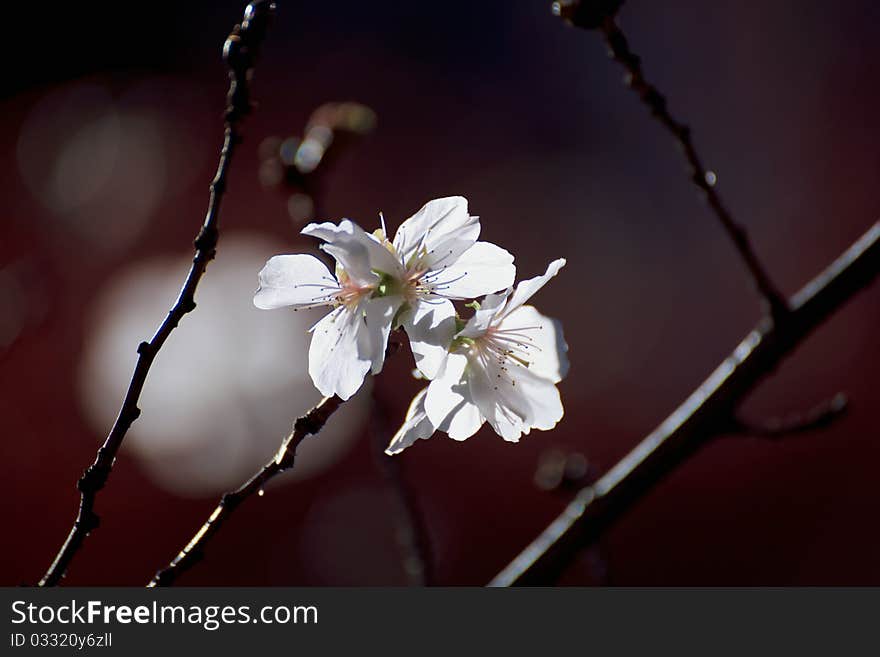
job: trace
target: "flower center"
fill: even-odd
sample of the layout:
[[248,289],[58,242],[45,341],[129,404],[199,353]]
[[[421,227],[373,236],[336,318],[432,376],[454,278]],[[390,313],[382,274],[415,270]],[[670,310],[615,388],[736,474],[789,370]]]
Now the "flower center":
[[374,291],[374,287],[370,285],[360,285],[344,274],[340,277],[340,286],[339,291],[336,295],[336,302],[350,310],[354,309],[364,297],[371,295]]
[[[473,339],[469,345],[467,353],[470,361],[477,364],[484,372],[501,382],[505,382],[516,388],[516,378],[509,373],[511,366],[529,367],[532,362],[532,354],[541,349],[534,341],[532,331],[541,329],[540,325],[506,329],[499,326],[490,326],[483,335]],[[494,390],[499,390],[496,384]]]
[[405,271],[403,279],[403,295],[407,301],[412,302],[416,300],[421,296],[425,295],[428,291],[424,286],[422,282],[423,277],[428,270],[418,268],[416,269],[409,269]]

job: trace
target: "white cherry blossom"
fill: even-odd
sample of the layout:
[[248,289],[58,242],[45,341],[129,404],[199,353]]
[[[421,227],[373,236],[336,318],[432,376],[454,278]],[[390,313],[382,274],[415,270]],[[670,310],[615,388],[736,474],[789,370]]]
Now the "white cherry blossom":
[[316,257],[304,254],[274,256],[259,274],[260,286],[254,298],[255,305],[268,310],[292,305],[294,309],[330,306],[334,309],[313,327],[308,369],[317,388],[326,396],[336,394],[346,400],[359,389],[368,371],[377,374],[382,369],[388,336],[394,323],[406,329],[418,368],[427,379],[435,376],[456,331],[456,314],[451,299],[468,299],[509,287],[515,276],[512,254],[490,243],[477,241],[480,231],[479,218],[469,215],[464,197],[451,197],[432,200],[400,226],[393,241],[388,240],[384,226],[371,235],[346,218],[337,225],[329,222],[307,225],[301,233],[324,240],[321,248],[337,260],[335,277]]
[[437,377],[413,399],[404,423],[386,450],[389,455],[398,453],[420,438],[428,438],[437,430],[445,431],[452,439],[463,440],[471,436],[487,421],[505,440],[515,442],[532,429],[550,430],[561,420],[564,411],[556,384],[566,375],[568,367],[567,348],[559,322],[543,315],[525,303],[565,265],[565,259],[551,262],[544,275],[523,281],[515,289],[487,296],[474,315],[454,337],[451,347],[439,366]]
[[451,300],[471,299],[504,289],[512,284],[515,276],[514,258],[509,252],[491,243],[477,241],[481,229],[479,218],[469,215],[467,199],[458,196],[432,200],[399,226],[392,242],[388,239],[384,224],[377,232],[377,237],[394,257],[395,264],[390,266],[383,262],[374,262],[374,269],[382,273],[386,287],[385,293],[400,297],[402,309],[398,321],[407,332],[417,367],[427,379],[434,378],[455,332],[455,310]]
[[309,373],[316,387],[325,396],[337,395],[346,401],[360,388],[367,373],[371,371],[375,374],[381,371],[393,317],[400,304],[394,298],[377,296],[381,278],[373,269],[375,263],[395,264],[393,257],[378,241],[349,220],[344,220],[337,225],[331,223],[309,224],[301,232],[326,241],[320,247],[335,258],[337,264],[335,277],[318,258],[307,254],[281,255],[271,257],[259,274],[259,286],[253,301],[258,308],[272,309],[290,306],[296,310],[326,306],[334,309],[311,328],[312,338],[309,351]]

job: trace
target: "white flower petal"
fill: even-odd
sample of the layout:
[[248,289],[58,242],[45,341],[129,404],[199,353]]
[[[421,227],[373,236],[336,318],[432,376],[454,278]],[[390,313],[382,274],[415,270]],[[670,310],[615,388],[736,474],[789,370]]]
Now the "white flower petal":
[[468,215],[467,200],[463,197],[458,196],[437,199],[430,201],[399,227],[392,243],[405,264],[410,265],[413,258],[417,259],[419,269],[434,269],[453,262],[476,242],[480,232],[479,218]]
[[437,428],[447,433],[449,437],[455,440],[462,441],[470,437],[477,432],[484,423],[485,419],[476,405],[466,400],[464,400],[455,407],[449,412],[445,419]]
[[381,271],[391,274],[396,273],[400,267],[395,257],[381,243],[350,220],[344,219],[338,225],[328,222],[318,224],[314,223],[307,225],[301,232],[306,235],[324,240],[327,243],[320,246],[323,250],[333,256],[351,278],[360,284],[369,285],[378,281],[378,277],[373,271]]
[[543,315],[532,306],[521,306],[506,316],[497,327],[499,334],[525,343],[519,352],[529,364],[528,369],[537,375],[556,383],[566,376],[569,366],[567,355],[568,346],[564,338],[561,322]]
[[546,430],[553,428],[563,415],[563,409],[558,391],[553,382],[541,377],[515,361],[507,360],[500,362],[492,358],[478,361],[471,361],[467,379],[470,396],[491,425],[506,440],[516,442],[522,433],[529,433],[531,428]]
[[372,375],[378,374],[382,370],[386,348],[393,318],[402,301],[399,297],[383,297],[366,300],[361,304],[364,309],[363,325],[358,329],[358,348],[360,359],[370,359]]
[[349,277],[359,283],[368,284],[377,281],[378,277],[371,271],[369,253],[361,235],[364,231],[349,220],[344,220],[337,225],[330,222],[312,223],[302,229],[302,234],[323,240],[326,244],[321,245],[321,249],[333,256]]
[[496,432],[508,441],[517,441],[523,432],[524,418],[511,411],[507,406],[511,402],[500,390],[495,370],[487,371],[474,362],[471,367],[467,380],[468,390],[467,394]]
[[450,353],[445,359],[437,377],[429,385],[425,404],[426,412],[433,425],[439,427],[456,408],[464,401],[470,402],[466,383],[464,379],[465,370],[468,364],[466,355]]
[[543,275],[522,281],[517,286],[513,293],[508,300],[506,305],[496,319],[499,320],[508,315],[524,304],[553,277],[554,277],[566,263],[564,257],[551,262]]
[[507,288],[512,285],[515,277],[516,269],[513,264],[514,258],[510,253],[502,248],[487,242],[476,242],[456,260],[447,262],[439,268],[430,270],[423,279],[425,285],[431,292],[448,298],[459,299],[472,299]]
[[303,307],[331,304],[340,286],[324,264],[314,256],[305,254],[295,255],[280,255],[271,257],[259,273],[259,287],[254,297],[255,306],[262,309],[274,309],[288,306]]
[[556,386],[550,381],[521,368],[520,376],[517,380],[517,387],[530,407],[526,416],[524,433],[528,433],[529,427],[545,431],[554,428],[564,415],[564,410],[559,392]]
[[342,305],[321,319],[312,329],[312,338],[309,351],[309,373],[315,385],[324,396],[337,395],[344,400],[348,399],[360,388],[372,362],[371,355],[361,357],[359,350],[359,332],[363,325],[363,313],[359,307],[352,311]]
[[423,388],[413,399],[408,409],[404,423],[394,436],[384,452],[389,455],[394,455],[399,453],[419,439],[428,439],[434,434],[435,428],[428,418],[425,409],[425,400],[428,388]]
[[455,440],[464,440],[476,433],[486,420],[470,397],[466,379],[467,357],[462,354],[448,354],[437,376],[428,387],[424,404],[427,417],[433,426],[446,433]]
[[[333,257],[348,277],[361,287],[370,287],[378,283],[380,277],[372,271],[368,250],[360,243],[340,243],[326,244],[319,245],[321,249]],[[337,275],[340,275],[337,268]],[[341,276],[341,280],[346,280]]]
[[457,334],[464,337],[476,338],[482,336],[490,326],[498,313],[512,292],[512,288],[508,288],[505,292],[487,295],[480,305],[480,309],[475,312],[474,316],[470,318],[464,328]]
[[456,312],[452,303],[447,299],[417,300],[415,307],[406,313],[403,319],[403,325],[409,339],[416,366],[427,379],[435,378],[446,356],[456,330]]
[[505,414],[499,412],[493,417],[487,420],[498,435],[508,442],[518,442],[521,436],[528,433],[529,429],[519,417],[514,414]]

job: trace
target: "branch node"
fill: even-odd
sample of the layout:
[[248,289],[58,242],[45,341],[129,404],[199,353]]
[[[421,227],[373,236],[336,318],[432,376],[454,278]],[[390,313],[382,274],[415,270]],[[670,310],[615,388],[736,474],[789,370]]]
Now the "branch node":
[[212,180],[209,186],[209,192],[216,195],[225,193],[226,189],[226,183],[224,179],[219,177]]
[[84,494],[94,494],[103,488],[106,483],[110,470],[110,466],[96,463],[88,467],[80,478],[77,483],[77,489]]
[[90,534],[94,530],[98,528],[100,524],[100,519],[98,515],[93,512],[88,512],[80,515],[75,522],[75,527],[86,535]]
[[322,427],[323,423],[320,419],[315,417],[311,412],[298,418],[294,423],[294,432],[302,436],[311,435],[318,433]]
[[215,225],[207,226],[203,225],[194,241],[194,245],[199,251],[208,252],[214,251],[219,238],[219,231]]

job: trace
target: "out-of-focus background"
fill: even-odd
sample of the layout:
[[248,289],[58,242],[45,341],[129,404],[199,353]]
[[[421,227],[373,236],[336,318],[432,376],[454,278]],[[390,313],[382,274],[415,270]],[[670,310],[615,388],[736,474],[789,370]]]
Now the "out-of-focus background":
[[[440,437],[418,443],[398,458],[428,527],[438,584],[483,584],[560,511],[567,497],[535,486],[534,470],[554,450],[581,454],[600,471],[615,463],[696,386],[755,323],[759,306],[733,250],[688,181],[678,150],[626,88],[596,35],[563,26],[544,0],[426,3],[280,2],[254,81],[258,110],[247,122],[223,208],[219,251],[197,295],[198,304],[161,351],[142,400],[143,411],[97,504],[102,526],[87,542],[65,581],[70,584],[141,584],[178,551],[211,510],[219,495],[271,456],[292,420],[320,398],[304,377],[307,320],[285,312],[261,313],[250,305],[258,269],[272,254],[315,249],[299,232],[310,203],[266,173],[266,148],[301,132],[314,108],[328,101],[358,101],[379,117],[373,134],[350,145],[322,175],[315,208],[322,220],[349,216],[372,228],[380,209],[393,228],[430,198],[461,193],[483,221],[483,236],[515,253],[521,277],[537,274],[553,258],[566,256],[569,266],[535,301],[564,322],[573,366],[561,389],[567,414],[555,432],[534,432],[513,446],[486,429],[462,444]],[[75,483],[111,424],[135,360],[135,346],[161,322],[185,274],[218,154],[226,80],[219,50],[244,3],[222,2],[18,3],[3,38],[0,245],[0,584],[38,581],[67,533],[78,502]],[[652,79],[668,94],[673,112],[688,121],[723,194],[782,288],[791,294],[848,246],[880,215],[880,93],[875,82],[880,51],[880,7],[873,1],[770,0],[760,3],[631,0],[619,19]],[[635,585],[880,584],[880,486],[880,388],[877,384],[880,289],[864,292],[818,332],[749,400],[745,413],[754,420],[806,408],[842,389],[852,398],[851,413],[830,429],[773,443],[744,438],[718,440],[658,487],[566,575],[565,583]],[[298,470],[243,507],[181,584],[404,584],[394,496],[376,463],[372,441],[401,421],[417,385],[406,353],[308,443]]]

